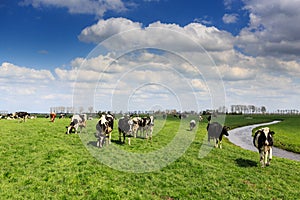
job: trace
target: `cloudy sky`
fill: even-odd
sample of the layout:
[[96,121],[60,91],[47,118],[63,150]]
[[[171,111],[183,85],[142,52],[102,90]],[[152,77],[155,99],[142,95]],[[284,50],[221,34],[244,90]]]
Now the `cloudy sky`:
[[203,110],[236,104],[262,106],[266,107],[268,112],[280,109],[300,109],[299,99],[300,95],[300,23],[300,0],[206,0],[202,1],[168,0],[69,0],[62,1],[52,0],[5,0],[0,2],[0,111],[14,112],[21,110],[32,112],[49,112],[49,108],[57,106],[93,108],[97,110],[162,110],[174,108],[180,110]]

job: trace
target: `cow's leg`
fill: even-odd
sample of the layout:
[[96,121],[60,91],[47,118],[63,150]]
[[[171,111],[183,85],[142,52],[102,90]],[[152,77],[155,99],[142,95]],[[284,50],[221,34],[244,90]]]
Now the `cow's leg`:
[[97,146],[100,148],[102,148],[104,143],[105,137],[105,136],[99,134],[98,143],[97,141]]
[[[128,137],[128,145],[131,145],[131,140],[130,139],[132,138]],[[124,142],[125,142],[125,141],[124,140]]]
[[145,138],[148,139],[148,126],[145,131]]
[[153,127],[150,127],[149,132],[149,138],[152,142],[152,137]]
[[264,166],[264,151],[261,150],[259,151],[260,155],[260,162],[263,168]]
[[218,139],[215,139],[215,148],[218,148]]
[[267,165],[268,161],[269,153],[269,151],[265,151],[264,156],[264,165]]
[[272,160],[272,147],[270,147],[269,154],[269,159]]
[[109,143],[108,139],[109,141],[109,137],[106,133],[105,136],[105,140],[104,140],[106,144],[107,147]]
[[219,140],[219,148],[222,149],[222,140]]
[[272,161],[272,148],[271,146],[268,152],[268,156],[266,164],[266,166],[269,166],[270,164],[271,159]]
[[108,137],[108,144],[111,144],[111,136],[112,132],[109,132]]
[[70,125],[67,129],[67,130],[66,134],[70,134],[70,131],[71,127]]

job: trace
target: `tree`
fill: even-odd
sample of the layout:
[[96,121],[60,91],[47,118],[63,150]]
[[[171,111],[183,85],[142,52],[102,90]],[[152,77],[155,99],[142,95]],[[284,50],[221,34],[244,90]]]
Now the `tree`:
[[93,111],[93,106],[92,106],[88,107],[89,114],[90,113],[94,112]]
[[261,111],[264,115],[266,112],[266,107],[264,106],[261,107]]

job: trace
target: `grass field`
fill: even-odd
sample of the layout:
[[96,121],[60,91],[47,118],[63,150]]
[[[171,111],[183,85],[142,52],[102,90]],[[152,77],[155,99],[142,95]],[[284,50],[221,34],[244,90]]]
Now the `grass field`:
[[[260,168],[258,153],[244,150],[231,144],[226,139],[223,143],[223,149],[213,149],[203,158],[199,158],[199,149],[203,144],[206,133],[206,122],[198,124],[196,133],[191,144],[181,157],[160,170],[144,173],[132,173],[113,169],[99,162],[90,152],[103,152],[94,146],[96,139],[93,135],[95,121],[88,121],[87,133],[67,135],[65,133],[65,126],[69,124],[69,119],[58,120],[54,123],[50,123],[47,119],[34,119],[21,124],[16,121],[0,120],[0,139],[0,199],[164,199],[168,200],[175,199],[300,199],[300,175],[299,177],[300,162],[274,157],[270,167]],[[176,136],[180,126],[179,120],[171,119],[164,121],[158,119],[155,123],[162,128],[155,132],[152,143],[139,138],[132,140],[132,146],[119,144],[116,128],[113,133],[113,145],[127,152],[138,153],[146,153],[158,150],[167,145]],[[275,138],[284,143],[294,141],[288,137],[285,141],[282,136],[298,133],[294,122],[299,122],[299,118],[285,118],[282,124],[272,125],[276,133]],[[226,116],[226,124],[232,127],[261,122],[271,121],[279,116],[264,117],[260,116]],[[183,141],[192,132],[182,129]],[[188,128],[188,118],[181,123],[184,127]],[[128,165],[131,165],[131,160],[128,160]],[[300,143],[298,139],[296,146]],[[286,128],[291,126],[295,128]]]

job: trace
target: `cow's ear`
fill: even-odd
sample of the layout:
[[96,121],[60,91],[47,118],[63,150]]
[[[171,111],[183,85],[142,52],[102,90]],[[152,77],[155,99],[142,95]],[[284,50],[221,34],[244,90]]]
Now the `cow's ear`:
[[270,131],[270,134],[273,135],[276,133],[274,131]]

